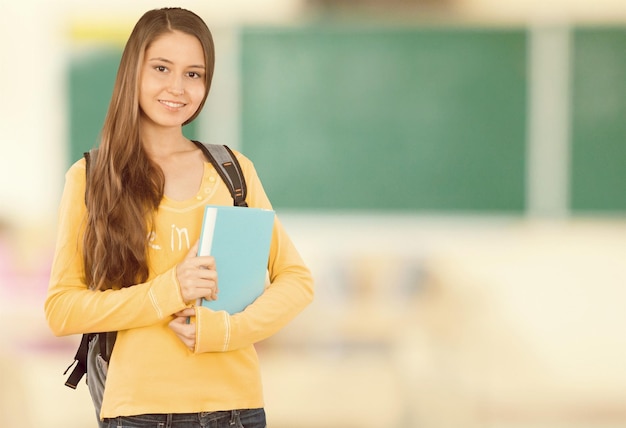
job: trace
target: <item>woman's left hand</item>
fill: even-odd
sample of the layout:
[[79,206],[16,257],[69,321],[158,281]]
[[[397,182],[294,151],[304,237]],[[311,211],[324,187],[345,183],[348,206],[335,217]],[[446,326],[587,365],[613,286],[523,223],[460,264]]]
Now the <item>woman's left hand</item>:
[[174,314],[174,319],[169,323],[169,327],[190,350],[194,352],[196,340],[196,332],[195,323],[189,323],[189,317],[195,316],[195,308],[187,308]]

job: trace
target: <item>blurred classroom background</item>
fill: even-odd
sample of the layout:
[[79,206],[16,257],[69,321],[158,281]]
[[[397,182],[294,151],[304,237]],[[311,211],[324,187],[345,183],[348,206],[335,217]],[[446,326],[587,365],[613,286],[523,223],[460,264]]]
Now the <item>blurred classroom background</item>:
[[186,131],[189,137],[233,146],[253,159],[278,212],[314,273],[317,288],[316,301],[282,332],[258,346],[263,368],[270,428],[613,428],[626,426],[626,136],[626,4],[620,0],[382,0],[153,1],[3,0],[0,15],[0,149],[0,412],[5,426],[84,428],[96,424],[85,384],[73,391],[65,387],[63,371],[72,360],[79,337],[54,338],[45,325],[43,307],[54,242],[56,211],[67,167],[96,142],[123,44],[136,20],[145,10],[165,6],[186,6],[202,16],[214,32],[217,52],[216,74],[205,112]]

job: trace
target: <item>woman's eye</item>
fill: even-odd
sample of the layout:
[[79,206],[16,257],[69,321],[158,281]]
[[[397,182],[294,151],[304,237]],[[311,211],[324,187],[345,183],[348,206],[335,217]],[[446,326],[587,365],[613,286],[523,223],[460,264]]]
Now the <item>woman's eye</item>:
[[201,75],[199,73],[195,72],[190,72],[189,71],[188,76],[194,79],[197,79],[201,77]]
[[168,69],[164,66],[156,66],[155,69],[156,70],[160,72],[164,72]]

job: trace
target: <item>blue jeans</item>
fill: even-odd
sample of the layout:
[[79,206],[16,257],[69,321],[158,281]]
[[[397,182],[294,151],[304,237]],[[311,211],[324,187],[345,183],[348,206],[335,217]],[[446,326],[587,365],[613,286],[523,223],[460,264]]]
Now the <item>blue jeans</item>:
[[104,419],[104,426],[110,428],[266,428],[266,419],[264,409],[251,409],[227,411],[193,413],[179,414],[151,414]]

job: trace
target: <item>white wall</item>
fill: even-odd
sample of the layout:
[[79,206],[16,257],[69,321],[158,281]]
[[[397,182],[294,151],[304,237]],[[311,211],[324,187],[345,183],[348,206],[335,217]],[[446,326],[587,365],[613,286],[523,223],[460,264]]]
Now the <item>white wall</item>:
[[626,7],[623,0],[487,0],[458,0],[459,10],[460,15],[470,16],[482,19],[493,19],[509,21],[523,20],[527,21],[570,22],[617,22],[626,20]]

